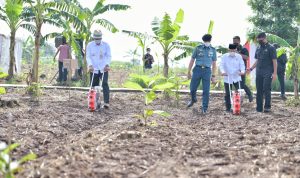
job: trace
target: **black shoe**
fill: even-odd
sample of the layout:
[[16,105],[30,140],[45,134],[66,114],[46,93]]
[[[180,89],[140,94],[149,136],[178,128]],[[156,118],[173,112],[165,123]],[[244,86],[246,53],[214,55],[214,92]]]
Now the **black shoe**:
[[272,111],[271,110],[270,108],[265,108],[264,111],[264,113],[268,113]]
[[103,106],[105,109],[109,109],[110,105],[108,103],[104,103],[104,106]]
[[287,100],[287,97],[283,94],[284,95],[280,95],[280,98],[283,100]]
[[264,111],[256,109],[256,111],[261,113],[262,112]]
[[194,104],[195,103],[198,101],[192,100],[190,102],[189,100],[187,107],[192,107]]
[[250,103],[253,102],[253,95],[250,95],[248,98]]
[[233,111],[230,109],[226,109],[227,114],[228,113],[231,113]]

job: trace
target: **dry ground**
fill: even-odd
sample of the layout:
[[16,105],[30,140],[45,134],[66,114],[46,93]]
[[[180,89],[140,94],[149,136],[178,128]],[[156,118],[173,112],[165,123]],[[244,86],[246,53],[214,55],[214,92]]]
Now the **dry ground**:
[[[87,92],[71,91],[70,99],[67,91],[47,90],[38,103],[30,101],[28,96],[22,95],[23,91],[13,90],[6,97],[17,98],[22,106],[11,108],[0,108],[0,140],[7,141],[9,132],[12,131],[12,140],[22,145],[13,155],[19,157],[31,150],[38,155],[38,159],[25,165],[25,169],[17,177],[21,178],[30,177],[45,177],[57,178],[61,177],[80,178],[123,178],[146,177],[156,178],[215,177],[259,177],[264,178],[283,177],[300,178],[300,108],[287,108],[281,100],[274,98],[273,103],[273,112],[269,114],[255,113],[255,104],[244,102],[242,116],[233,116],[224,112],[223,97],[216,95],[211,96],[210,105],[210,112],[205,116],[200,115],[193,109],[186,109],[185,103],[188,99],[187,95],[182,96],[180,107],[176,108],[171,105],[173,101],[167,101],[160,98],[150,107],[167,111],[173,114],[170,118],[152,117],[158,122],[158,126],[140,126],[134,116],[143,110],[143,98],[141,94],[117,93],[111,93],[111,108],[102,112],[94,113],[87,112]],[[8,112],[13,114],[11,129],[8,120]],[[200,108],[199,103],[193,108]]]

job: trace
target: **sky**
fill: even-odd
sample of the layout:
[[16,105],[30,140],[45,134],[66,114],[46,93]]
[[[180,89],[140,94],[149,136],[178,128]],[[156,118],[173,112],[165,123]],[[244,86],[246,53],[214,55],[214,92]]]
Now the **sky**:
[[[168,13],[174,19],[178,10],[183,9],[185,13],[181,31],[181,35],[188,35],[192,41],[201,41],[202,36],[207,32],[210,20],[214,20],[214,24],[212,45],[223,45],[227,46],[232,41],[232,37],[238,35],[242,38],[242,43],[245,41],[247,29],[252,25],[246,20],[252,13],[251,9],[247,4],[247,0],[150,0],[106,0],[106,4],[126,4],[131,6],[130,10],[117,12],[111,11],[100,17],[110,20],[119,30],[126,30],[142,32],[147,32],[148,34],[152,34],[151,23],[154,17],[162,18],[165,13]],[[120,32],[120,33],[113,34],[104,29],[100,26],[94,25],[91,30],[98,29],[102,29],[103,33],[103,40],[109,43],[111,47],[113,59],[111,60],[131,60],[129,58],[124,57],[129,50],[133,50],[137,48],[136,40]],[[98,0],[79,0],[84,7],[93,8],[97,1]],[[161,51],[158,45],[151,45],[152,51],[156,59],[156,52],[161,59]],[[44,26],[42,33],[44,34],[55,31],[60,31],[59,29],[49,26]],[[3,22],[0,22],[0,33],[8,34],[9,30]],[[30,34],[23,30],[19,30],[17,34],[18,38],[25,38]],[[188,64],[188,59],[180,62],[183,65]],[[4,0],[0,0],[3,5]],[[174,57],[175,53],[174,54],[169,57]]]

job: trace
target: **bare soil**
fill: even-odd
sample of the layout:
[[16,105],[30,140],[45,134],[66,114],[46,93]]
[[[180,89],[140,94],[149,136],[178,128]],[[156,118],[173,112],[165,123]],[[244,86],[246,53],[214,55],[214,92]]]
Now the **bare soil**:
[[[172,117],[166,118],[155,116],[148,121],[157,120],[158,126],[142,126],[135,117],[144,108],[142,95],[135,93],[111,93],[111,108],[100,112],[92,113],[87,111],[87,92],[71,91],[69,100],[69,92],[63,91],[47,90],[38,103],[31,100],[29,96],[23,95],[24,91],[15,90],[4,96],[17,99],[20,105],[13,108],[0,108],[0,140],[7,141],[10,133],[12,141],[22,144],[14,153],[14,157],[19,157],[26,154],[31,150],[39,156],[36,160],[25,165],[23,171],[16,177],[53,178],[65,177],[72,178],[126,178],[143,177],[160,178],[233,177],[259,177],[263,178],[284,177],[300,178],[300,108],[287,108],[282,100],[274,96],[272,112],[267,114],[255,112],[255,103],[244,102],[241,116],[234,116],[224,111],[223,95],[211,95],[209,113],[204,116],[196,112],[200,107],[200,101],[191,109],[186,109],[185,104],[189,97],[185,95],[182,96],[179,108],[173,106],[173,100],[166,100],[161,97],[149,107],[172,112]],[[8,116],[10,112],[13,116],[10,126]]]

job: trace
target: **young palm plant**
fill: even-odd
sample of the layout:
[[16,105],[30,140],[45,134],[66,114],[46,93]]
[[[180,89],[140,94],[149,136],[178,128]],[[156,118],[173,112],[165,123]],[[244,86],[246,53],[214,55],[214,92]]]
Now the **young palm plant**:
[[173,85],[168,83],[168,84],[165,83],[157,85],[154,84],[158,82],[157,81],[162,79],[162,77],[160,76],[149,77],[145,75],[138,75],[132,74],[130,78],[134,78],[134,80],[128,81],[124,84],[124,87],[141,91],[144,93],[144,103],[146,107],[144,109],[142,114],[137,116],[139,118],[144,120],[144,125],[147,126],[149,117],[153,116],[155,114],[165,117],[166,117],[170,116],[170,114],[166,112],[161,110],[157,110],[149,109],[147,106],[152,103],[157,98],[156,91],[159,90],[163,90],[167,88],[173,87]]

